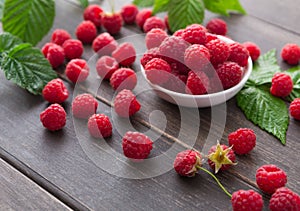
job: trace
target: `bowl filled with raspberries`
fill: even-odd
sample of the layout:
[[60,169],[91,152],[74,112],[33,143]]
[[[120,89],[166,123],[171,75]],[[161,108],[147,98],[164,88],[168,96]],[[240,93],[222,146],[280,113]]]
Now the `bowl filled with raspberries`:
[[224,36],[212,34],[203,26],[199,24],[192,24],[183,29],[177,31],[170,37],[165,31],[158,29],[152,29],[147,33],[145,38],[147,50],[141,58],[141,71],[147,82],[154,90],[158,96],[167,101],[181,106],[190,107],[209,107],[223,103],[235,96],[242,88],[250,76],[252,71],[252,61],[248,51],[244,45],[234,41]]

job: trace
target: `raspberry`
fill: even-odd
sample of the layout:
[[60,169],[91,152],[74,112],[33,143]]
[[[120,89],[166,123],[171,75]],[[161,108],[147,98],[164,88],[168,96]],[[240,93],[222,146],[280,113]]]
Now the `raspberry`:
[[131,4],[127,4],[129,5],[124,5],[121,9],[121,15],[123,19],[126,24],[134,24],[136,16],[138,13],[138,9],[135,5]]
[[52,104],[42,112],[41,112],[40,116],[40,120],[45,128],[46,128],[51,131],[56,131],[61,129],[65,126],[66,122],[66,113],[64,109],[61,105],[57,104]]
[[123,152],[126,157],[134,159],[143,159],[147,158],[150,153],[152,149],[152,145],[153,143],[151,139],[142,133],[129,131],[124,134],[122,142]]
[[72,38],[71,37],[71,36],[66,30],[62,29],[56,29],[52,34],[51,38],[51,42],[56,44],[62,46],[65,41]]
[[219,65],[218,66],[216,71],[220,80],[222,84],[224,89],[227,89],[232,87],[239,83],[241,81],[243,72],[241,67],[237,64],[229,61]]
[[291,44],[287,44],[282,48],[281,55],[282,59],[286,61],[288,64],[293,65],[297,65],[300,59],[300,48],[297,44],[293,44],[289,43]]
[[158,58],[160,57],[159,54],[159,48],[152,48],[148,50],[147,50],[144,54],[140,61],[143,66],[144,68],[145,66],[148,62],[154,58]]
[[230,54],[228,60],[236,63],[243,67],[247,66],[249,54],[248,50],[241,44],[236,42],[234,43],[229,44],[230,48]]
[[188,76],[186,84],[186,93],[194,95],[201,95],[207,93],[207,91],[209,88],[209,79],[205,73],[200,71],[194,72],[195,71],[190,71],[188,74]]
[[271,94],[278,97],[286,97],[292,92],[293,88],[293,82],[290,76],[284,73],[275,73],[272,79],[272,84],[270,90]]
[[260,49],[255,43],[251,42],[244,42],[243,45],[248,51],[251,58],[254,63],[259,57],[260,55]]
[[124,89],[133,90],[137,83],[137,78],[135,73],[132,69],[128,68],[119,68],[119,69],[115,71],[112,75],[110,79],[110,84],[113,88],[115,90],[120,90]]
[[240,155],[249,153],[255,146],[256,144],[256,136],[253,130],[246,128],[241,128],[236,131],[229,134],[228,137],[229,145],[232,146],[233,151],[237,154],[241,154]]
[[83,14],[84,20],[87,20],[93,22],[96,27],[101,27],[101,16],[103,12],[103,9],[98,5],[93,4],[91,5],[90,5],[85,9]]
[[112,52],[112,57],[113,57],[117,60],[120,65],[125,66],[129,66],[133,64],[136,58],[136,52],[134,46],[130,43],[126,42],[121,44]]
[[185,89],[187,78],[187,76],[185,75],[175,74],[171,74],[168,81],[162,85],[165,88],[172,91],[180,93],[185,93]]
[[208,22],[206,26],[207,30],[211,33],[225,36],[227,32],[227,25],[225,21],[221,19],[217,18],[213,18],[215,19],[212,19]]
[[177,154],[176,159],[175,157],[174,163],[173,165],[175,170],[179,175],[184,176],[190,177],[195,176],[195,174],[201,166],[202,165],[201,160],[202,157],[201,157],[200,153],[197,152],[192,150],[186,150]]
[[202,26],[198,24],[194,24],[187,27],[183,31],[181,37],[186,41],[192,44],[205,44],[206,42],[206,32],[203,26]]
[[173,35],[173,36],[180,37],[182,36],[184,30],[182,29],[178,29],[180,30],[175,31]]
[[115,58],[108,56],[103,56],[99,58],[96,64],[96,69],[99,76],[105,79],[110,79],[111,75],[119,68],[119,65]]
[[220,145],[219,143],[216,145],[212,146],[208,153],[208,163],[209,165],[215,172],[216,173],[220,170],[224,171],[231,167],[232,165],[236,165],[236,163],[234,163],[236,159],[234,152],[231,148],[225,145]]
[[68,98],[69,94],[69,93],[66,87],[61,79],[54,79],[47,83],[47,85],[43,88],[42,92],[43,98],[50,103],[62,103]]
[[206,47],[208,48],[211,55],[211,60],[212,64],[216,65],[225,62],[228,58],[230,54],[230,48],[228,44],[223,41],[222,41],[218,39],[214,39],[207,43],[206,42]]
[[89,118],[88,123],[88,128],[90,135],[96,138],[103,138],[110,137],[112,134],[112,125],[110,121],[109,117],[103,114],[94,114]]
[[206,42],[206,43],[210,42],[212,40],[218,39],[217,35],[209,33],[206,33],[206,39],[207,37]]
[[90,94],[84,93],[85,94],[81,94],[75,97],[72,103],[72,112],[74,116],[74,117],[86,119],[90,117],[91,115],[95,114],[98,106],[98,103],[94,97]]
[[205,67],[210,61],[210,55],[209,51],[205,46],[197,44],[193,44],[185,50],[184,59],[184,61],[188,68],[189,68],[195,71],[203,71],[203,67]]
[[287,176],[285,172],[281,169],[274,165],[270,164],[271,165],[264,165],[258,168],[256,172],[256,182],[259,188],[263,191],[270,194],[274,193],[276,190],[277,189],[281,187],[284,187],[287,182]]
[[105,13],[102,18],[102,23],[107,32],[113,35],[119,33],[123,24],[123,20],[121,14],[119,13],[112,13],[114,14],[109,13]]
[[119,116],[124,117],[129,117],[133,115],[140,110],[141,105],[140,105],[139,101],[136,100],[136,96],[129,90],[125,89],[118,93],[114,101],[114,107],[115,111]]
[[184,58],[184,54],[185,50],[189,47],[189,43],[188,43],[180,37],[172,36],[168,37],[161,43],[161,44],[159,48],[160,55],[164,57],[164,58],[168,63],[175,62],[173,61],[182,62],[183,64]]
[[152,16],[152,10],[150,9],[143,9],[141,10],[140,10],[136,16],[136,17],[135,21],[138,26],[142,29],[143,29],[143,26],[146,20]]
[[102,33],[95,38],[92,45],[93,50],[100,55],[109,55],[116,49],[118,44],[117,43],[115,40],[109,33],[105,32],[103,33]]
[[188,75],[188,74],[190,71],[190,69],[184,64],[180,62],[173,61],[170,65],[173,72],[175,72],[179,74]]
[[169,20],[168,16],[167,14],[164,18],[164,22],[167,30],[170,32],[171,30],[170,31]]
[[155,28],[151,30],[146,34],[145,40],[147,49],[150,49],[155,47],[159,47],[162,42],[164,41],[164,39],[168,37],[167,33],[163,30],[158,28]]
[[58,67],[64,63],[65,55],[64,51],[62,47],[56,44],[52,43],[46,43],[41,50],[45,57],[49,62],[54,69]]
[[82,42],[86,44],[92,43],[95,38],[96,38],[97,34],[97,29],[93,22],[89,21],[82,21],[77,27],[75,32],[78,39]]
[[215,71],[215,69],[211,74],[213,75],[210,78],[210,84],[208,92],[209,94],[214,93],[216,93],[224,90],[222,85],[222,81],[221,83],[220,79]]
[[148,32],[152,29],[157,28],[164,30],[165,30],[166,27],[164,21],[161,19],[155,16],[148,18],[145,22],[143,26],[143,30],[146,34]]
[[171,71],[171,68],[169,64],[165,61],[159,58],[154,58],[147,63],[145,67],[145,71],[147,78],[151,83],[160,85],[164,83],[169,79]]
[[290,105],[289,108],[290,113],[292,117],[298,120],[300,120],[300,98],[297,98],[293,100]]
[[263,208],[263,201],[262,196],[258,193],[252,190],[238,190],[232,194],[231,202],[233,211],[261,211]]
[[80,58],[82,56],[83,52],[83,46],[81,42],[81,41],[73,39],[68,39],[70,40],[65,41],[63,45],[63,47],[65,54],[66,58],[70,60],[73,59]]
[[300,196],[296,193],[289,189],[285,187],[283,187],[278,189],[277,189],[270,199],[269,208],[272,211],[299,211],[300,209]]
[[65,73],[69,80],[73,82],[74,83],[78,82],[79,83],[85,81],[89,74],[89,68],[85,60],[81,59],[73,59],[67,64],[66,68]]

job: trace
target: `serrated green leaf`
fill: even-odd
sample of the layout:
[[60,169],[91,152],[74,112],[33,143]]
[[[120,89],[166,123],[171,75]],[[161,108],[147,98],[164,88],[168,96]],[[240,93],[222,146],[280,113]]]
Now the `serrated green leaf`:
[[154,15],[158,13],[168,11],[169,2],[172,0],[155,0],[154,5],[154,7],[152,13]]
[[5,0],[0,0],[0,22],[2,19],[3,15],[4,1]]
[[204,5],[202,1],[203,0],[171,0],[168,7],[168,11],[169,23],[171,31],[175,31],[184,28],[189,25],[195,23],[202,23],[204,16]]
[[80,4],[83,8],[85,8],[89,5],[89,1],[87,0],[78,0]]
[[134,0],[133,3],[134,4],[139,7],[149,7],[154,5],[154,0]]
[[229,16],[230,11],[231,12],[234,12],[242,14],[246,14],[246,12],[239,2],[239,0],[204,0],[205,8],[209,10],[214,13],[217,13],[222,15]]
[[54,0],[21,0],[17,1],[13,0],[5,0],[4,6],[3,17],[2,22],[4,31],[8,32],[21,38],[24,42],[28,42],[36,45],[48,32],[52,26],[55,14],[55,5]]
[[22,40],[15,36],[13,36],[9,33],[4,33],[0,35],[0,53],[5,52],[3,51],[7,51],[9,50],[15,46],[21,44],[22,42]]
[[293,81],[294,87],[293,85],[293,89],[291,93],[287,98],[290,102],[294,100],[296,98],[300,98],[300,66],[296,66],[296,67],[291,68],[285,71],[285,73],[289,74],[291,77]]
[[269,87],[264,85],[262,86],[254,87],[249,87],[245,88],[238,93],[237,97],[237,101],[238,105],[243,111],[246,117],[261,128],[272,134],[280,140],[282,144],[286,144],[286,132],[288,127],[289,121],[289,116],[287,108],[285,103],[282,99],[272,96],[269,91]]

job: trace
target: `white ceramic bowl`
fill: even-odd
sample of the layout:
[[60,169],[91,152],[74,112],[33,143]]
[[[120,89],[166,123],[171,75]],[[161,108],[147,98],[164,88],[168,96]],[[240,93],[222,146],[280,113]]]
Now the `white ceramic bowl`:
[[[159,97],[171,103],[187,107],[197,107],[201,108],[205,107],[209,107],[223,103],[235,96],[243,87],[250,76],[252,71],[252,61],[249,55],[247,67],[244,69],[242,80],[236,85],[226,90],[215,93],[210,94],[198,95],[193,95],[180,93],[169,90],[162,87],[158,85],[152,84],[147,78],[143,67],[141,64],[141,71],[144,77],[148,83],[154,90]],[[218,36],[218,38],[228,43],[233,43],[234,41],[230,39],[223,36]]]

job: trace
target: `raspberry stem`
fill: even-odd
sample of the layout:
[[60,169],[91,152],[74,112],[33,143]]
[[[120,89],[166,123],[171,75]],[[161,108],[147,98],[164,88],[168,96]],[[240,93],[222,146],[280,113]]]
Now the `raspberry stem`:
[[214,179],[222,190],[231,198],[232,196],[225,188],[220,182],[215,175],[206,169],[202,167],[199,167],[197,168],[205,172],[214,178]]
[[110,0],[108,1],[111,7],[111,13],[114,14],[114,9],[115,3],[114,5],[114,0]]

